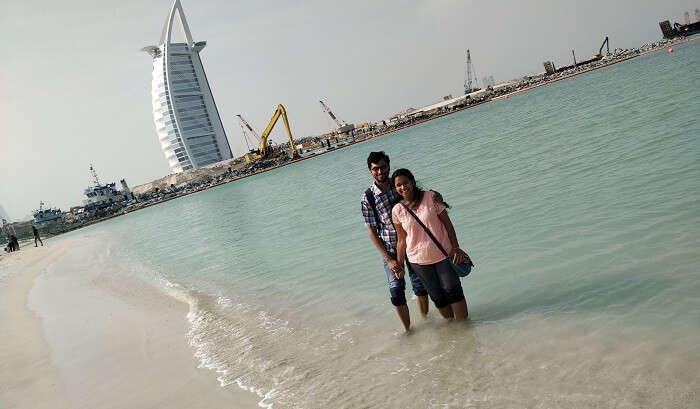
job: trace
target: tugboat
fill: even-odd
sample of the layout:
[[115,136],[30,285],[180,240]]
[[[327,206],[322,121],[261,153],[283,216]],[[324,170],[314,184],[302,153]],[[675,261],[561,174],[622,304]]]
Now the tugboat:
[[92,211],[109,207],[116,203],[126,202],[134,198],[133,197],[124,179],[121,180],[122,190],[117,190],[115,183],[101,184],[93,165],[90,163],[90,171],[92,178],[93,185],[85,189],[84,193],[86,197],[84,200],[85,211]]
[[61,220],[63,216],[63,212],[58,208],[44,208],[45,203],[40,201],[40,207],[33,212],[34,222],[37,225],[41,225]]

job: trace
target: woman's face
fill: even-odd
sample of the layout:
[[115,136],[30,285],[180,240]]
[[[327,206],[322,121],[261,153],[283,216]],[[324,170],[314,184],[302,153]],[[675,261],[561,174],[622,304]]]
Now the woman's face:
[[410,200],[413,198],[414,186],[410,179],[407,177],[402,175],[398,175],[394,180],[395,188],[398,194],[402,196],[406,200]]

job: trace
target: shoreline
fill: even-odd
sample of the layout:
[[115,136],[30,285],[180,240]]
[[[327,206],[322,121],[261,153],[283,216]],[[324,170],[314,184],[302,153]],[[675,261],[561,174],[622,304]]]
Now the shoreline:
[[503,99],[507,99],[511,96],[583,74],[656,52],[675,46],[685,44],[700,39],[700,36],[699,37],[685,38],[635,54],[620,58],[613,61],[588,68],[535,84],[530,86],[493,97],[459,108],[414,121],[405,125],[361,139],[349,142],[341,146],[336,146],[321,152],[315,153],[273,166],[220,182],[145,205],[134,209],[95,220],[65,231],[59,232],[56,236],[130,213],[163,203],[207,190],[243,179],[290,165],[354,145],[364,142],[414,126],[491,102]]
[[201,366],[186,338],[189,328],[187,302],[167,295],[147,284],[124,277],[112,278],[113,272],[95,272],[89,269],[89,262],[77,263],[71,257],[71,248],[87,245],[77,237],[51,241],[43,247],[23,249],[0,260],[0,333],[7,334],[0,346],[0,402],[14,408],[58,408],[135,407],[202,408],[221,407],[256,408],[261,397],[235,386],[221,387],[215,372]]

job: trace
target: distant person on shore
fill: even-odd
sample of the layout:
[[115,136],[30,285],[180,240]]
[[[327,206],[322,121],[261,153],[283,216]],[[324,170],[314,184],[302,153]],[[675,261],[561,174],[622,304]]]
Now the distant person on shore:
[[17,237],[13,234],[11,234],[9,238],[9,243],[10,251],[16,251],[20,250],[20,248]]
[[32,225],[32,230],[34,237],[35,243],[35,247],[39,247],[37,245],[37,240],[43,247],[43,243],[40,237],[39,232],[35,225]]
[[[384,267],[388,283],[391,301],[406,331],[410,330],[410,315],[405,295],[404,263],[397,261],[396,247],[397,243],[397,234],[391,216],[392,207],[401,199],[393,186],[389,177],[390,167],[390,160],[388,156],[383,152],[371,152],[367,159],[367,165],[370,173],[373,178],[373,183],[364,193],[361,200],[361,207],[363,218],[371,240],[384,259]],[[427,292],[418,276],[409,267],[408,271],[413,291],[417,298],[417,302],[420,313],[424,317],[428,312]]]
[[2,231],[5,235],[7,239],[7,244],[6,248],[5,248],[7,252],[11,252],[14,251],[14,243],[13,238],[15,233],[14,229],[11,224],[10,225],[6,219],[2,219]]
[[[465,262],[472,263],[466,252],[460,249],[454,228],[446,211],[447,204],[436,200],[434,192],[424,191],[417,186],[413,175],[408,169],[398,169],[393,174],[391,180],[402,200],[392,209],[392,218],[398,235],[397,258],[399,265],[408,260],[409,267],[418,274],[440,314],[446,319],[453,318],[458,321],[466,320],[468,316],[467,305],[459,277],[450,263],[450,257],[456,265]],[[418,221],[416,216],[442,246],[442,251]],[[416,217],[411,214],[410,209]]]

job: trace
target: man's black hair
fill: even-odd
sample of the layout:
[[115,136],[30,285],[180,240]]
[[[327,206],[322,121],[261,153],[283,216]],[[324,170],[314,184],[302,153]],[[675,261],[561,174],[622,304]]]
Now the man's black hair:
[[371,152],[368,157],[367,159],[367,163],[368,169],[371,169],[371,164],[374,163],[378,163],[382,161],[383,160],[388,164],[386,165],[390,165],[390,160],[388,156],[389,155],[386,155],[384,151],[380,151],[376,152]]

